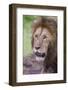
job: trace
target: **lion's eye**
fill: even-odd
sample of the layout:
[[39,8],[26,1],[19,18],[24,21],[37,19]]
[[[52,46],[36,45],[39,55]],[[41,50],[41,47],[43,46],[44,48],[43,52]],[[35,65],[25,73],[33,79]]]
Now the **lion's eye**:
[[46,39],[46,36],[44,34],[43,39]]
[[38,38],[38,35],[35,35],[36,38]]

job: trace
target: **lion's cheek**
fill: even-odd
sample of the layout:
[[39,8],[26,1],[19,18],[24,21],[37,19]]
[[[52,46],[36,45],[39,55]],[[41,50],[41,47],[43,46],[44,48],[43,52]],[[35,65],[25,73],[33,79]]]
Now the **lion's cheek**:
[[41,51],[45,53],[46,54],[47,54],[49,43],[50,42],[43,42],[41,49]]

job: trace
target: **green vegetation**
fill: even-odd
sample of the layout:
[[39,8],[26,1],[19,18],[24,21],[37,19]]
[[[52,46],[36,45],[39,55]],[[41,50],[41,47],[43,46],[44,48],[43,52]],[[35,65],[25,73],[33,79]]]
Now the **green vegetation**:
[[23,27],[24,33],[23,39],[25,39],[23,41],[24,45],[23,46],[24,52],[24,56],[25,56],[31,53],[32,52],[31,39],[31,34],[32,36],[31,30],[32,30],[31,26],[33,21],[37,16],[33,16],[29,15],[31,16],[27,15],[24,15],[23,18],[23,23],[24,29]]

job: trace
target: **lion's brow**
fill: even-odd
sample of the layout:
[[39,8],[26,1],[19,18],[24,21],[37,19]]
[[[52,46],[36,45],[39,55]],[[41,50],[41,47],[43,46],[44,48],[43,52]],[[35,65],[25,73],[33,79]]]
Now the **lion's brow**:
[[40,37],[42,35],[43,31],[43,27],[41,27]]

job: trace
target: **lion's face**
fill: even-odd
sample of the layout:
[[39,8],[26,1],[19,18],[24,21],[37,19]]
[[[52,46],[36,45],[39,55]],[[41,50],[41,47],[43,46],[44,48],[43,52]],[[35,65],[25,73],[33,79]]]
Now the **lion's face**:
[[48,29],[46,28],[44,28],[38,27],[34,33],[33,36],[33,51],[36,57],[37,62],[38,61],[42,61],[45,60],[46,56],[47,56],[48,47],[49,45],[52,40],[52,36]]

